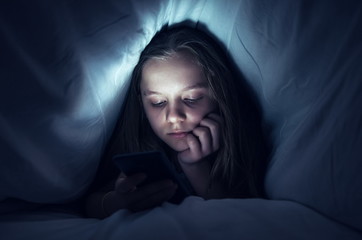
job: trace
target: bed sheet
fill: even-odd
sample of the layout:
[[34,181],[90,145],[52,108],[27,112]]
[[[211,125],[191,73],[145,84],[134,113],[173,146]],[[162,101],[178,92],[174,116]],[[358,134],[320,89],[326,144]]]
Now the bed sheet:
[[126,210],[122,210],[103,220],[87,219],[81,218],[74,215],[51,211],[24,212],[0,217],[0,230],[4,236],[11,236],[4,239],[50,239],[54,240],[69,239],[172,239],[178,240],[189,239],[226,239],[235,240],[244,239],[248,240],[257,239],[278,239],[282,240],[297,239],[342,239],[357,240],[362,238],[359,233],[299,204],[288,201],[278,201],[257,199],[233,200],[214,200],[206,201],[197,197],[189,197],[179,206],[166,203],[161,207],[148,211],[132,214]]
[[[362,143],[362,85],[360,64],[362,60],[362,1],[297,0],[288,2],[279,0],[237,0],[215,1],[202,0],[106,1],[16,1],[0,4],[0,80],[0,162],[0,201],[0,228],[0,235],[10,239],[36,238],[45,239],[106,239],[133,238],[174,239],[218,239],[225,236],[232,239],[263,239],[267,238],[288,239],[362,239],[362,175],[361,147]],[[273,147],[265,183],[268,200],[256,199],[204,201],[196,197],[189,198],[179,206],[169,204],[138,214],[120,211],[105,220],[85,219],[75,214],[34,210],[38,204],[59,204],[71,201],[83,195],[94,177],[101,154],[111,134],[129,82],[129,77],[141,51],[163,25],[178,23],[190,19],[193,26],[208,29],[225,45],[260,103],[264,119],[265,132]],[[26,201],[8,204],[12,197]]]

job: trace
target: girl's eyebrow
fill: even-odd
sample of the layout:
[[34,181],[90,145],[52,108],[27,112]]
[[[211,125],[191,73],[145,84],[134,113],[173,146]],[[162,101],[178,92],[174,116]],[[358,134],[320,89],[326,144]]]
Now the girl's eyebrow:
[[[193,85],[189,86],[186,87],[181,90],[181,91],[185,91],[190,90],[202,88],[208,88],[208,84],[205,82],[201,82],[203,83],[197,83]],[[144,96],[153,95],[162,95],[162,94],[156,91],[152,91],[147,89],[143,93]]]
[[153,91],[149,90],[145,90],[144,92],[143,90],[143,94],[144,96],[153,95],[160,95],[160,93]]
[[183,91],[194,89],[203,88],[208,88],[208,86],[207,82],[203,82],[201,83],[197,83],[193,85],[189,86],[186,87],[181,90]]

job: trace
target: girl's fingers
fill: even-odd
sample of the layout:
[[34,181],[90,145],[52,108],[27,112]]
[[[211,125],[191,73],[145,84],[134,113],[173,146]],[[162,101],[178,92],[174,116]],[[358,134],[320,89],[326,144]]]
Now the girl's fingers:
[[196,162],[202,158],[203,157],[202,154],[200,142],[196,136],[192,134],[188,134],[186,137],[186,140],[188,147],[189,148],[181,152],[179,152],[178,156],[178,160],[184,163],[192,163]]
[[202,158],[202,154],[201,145],[197,137],[192,134],[188,134],[187,137],[187,143],[189,147],[190,160],[195,159],[200,159]]
[[211,114],[206,118],[205,118],[200,122],[200,126],[201,126],[205,127],[209,129],[211,135],[212,147],[212,152],[213,152],[219,149],[220,143],[220,129],[221,117],[215,114]]
[[135,174],[128,177],[126,177],[123,175],[120,176],[116,181],[115,187],[115,191],[119,194],[122,194],[134,191],[138,185],[146,179],[146,175],[142,173],[137,173],[139,174]]
[[130,205],[128,208],[133,211],[140,211],[153,207],[157,206],[170,199],[175,193],[177,188],[177,184],[170,184],[172,185],[167,185],[166,187],[159,190],[150,194],[144,196],[144,197],[140,198],[140,200]]
[[[122,192],[110,192],[107,198],[107,209],[111,209],[113,213],[118,209],[122,209],[126,208],[134,211],[138,211],[142,210],[159,205],[164,202],[170,199],[174,194],[178,186],[170,180],[164,180],[162,181],[154,182],[138,188],[134,191]],[[122,183],[127,182],[125,178]],[[132,175],[130,178],[136,175]]]
[[177,185],[170,180],[163,180],[161,181],[153,182],[141,187],[141,188],[136,191],[135,191],[128,195],[133,199],[131,200],[137,201],[141,200],[148,196],[156,193],[164,189],[175,187]]
[[207,127],[198,127],[193,130],[193,134],[197,137],[199,141],[202,154],[203,155],[207,155],[212,152],[213,152],[213,139],[211,131],[207,126],[208,125],[204,125]]
[[220,146],[220,128],[222,120],[220,116],[216,114],[212,113],[200,121],[200,126],[196,127],[191,134],[187,134],[187,143],[189,148],[182,152],[180,152],[178,156],[179,160],[185,163],[192,163],[196,162],[210,154],[218,150]]

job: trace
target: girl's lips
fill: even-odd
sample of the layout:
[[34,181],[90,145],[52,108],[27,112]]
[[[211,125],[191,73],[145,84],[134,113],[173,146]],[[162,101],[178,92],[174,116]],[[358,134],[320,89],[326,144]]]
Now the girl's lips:
[[174,132],[172,133],[168,133],[169,136],[170,134],[170,136],[178,139],[183,138],[187,136],[188,132]]

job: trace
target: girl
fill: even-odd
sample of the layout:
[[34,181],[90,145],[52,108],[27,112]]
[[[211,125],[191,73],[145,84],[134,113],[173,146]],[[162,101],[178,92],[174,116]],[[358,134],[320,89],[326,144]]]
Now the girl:
[[[247,130],[252,127],[247,120],[249,114],[246,95],[240,93],[240,87],[229,70],[230,64],[220,47],[206,33],[187,27],[176,27],[169,30],[160,31],[143,51],[133,73],[130,87],[115,134],[115,138],[106,155],[106,164],[104,168],[108,173],[116,168],[111,165],[109,160],[114,154],[155,150],[163,151],[186,175],[197,195],[206,199],[233,197],[256,197],[261,195],[260,184],[262,172],[258,166],[260,164],[262,148],[256,149],[261,146],[256,140],[261,140],[260,128],[253,128],[253,134],[247,134]],[[87,212],[89,216],[103,218],[122,208],[138,211],[156,206],[170,199],[178,186],[169,180],[152,183],[141,187],[137,187],[147,176],[141,173],[130,176],[121,175],[101,190],[91,194],[87,200]]]

